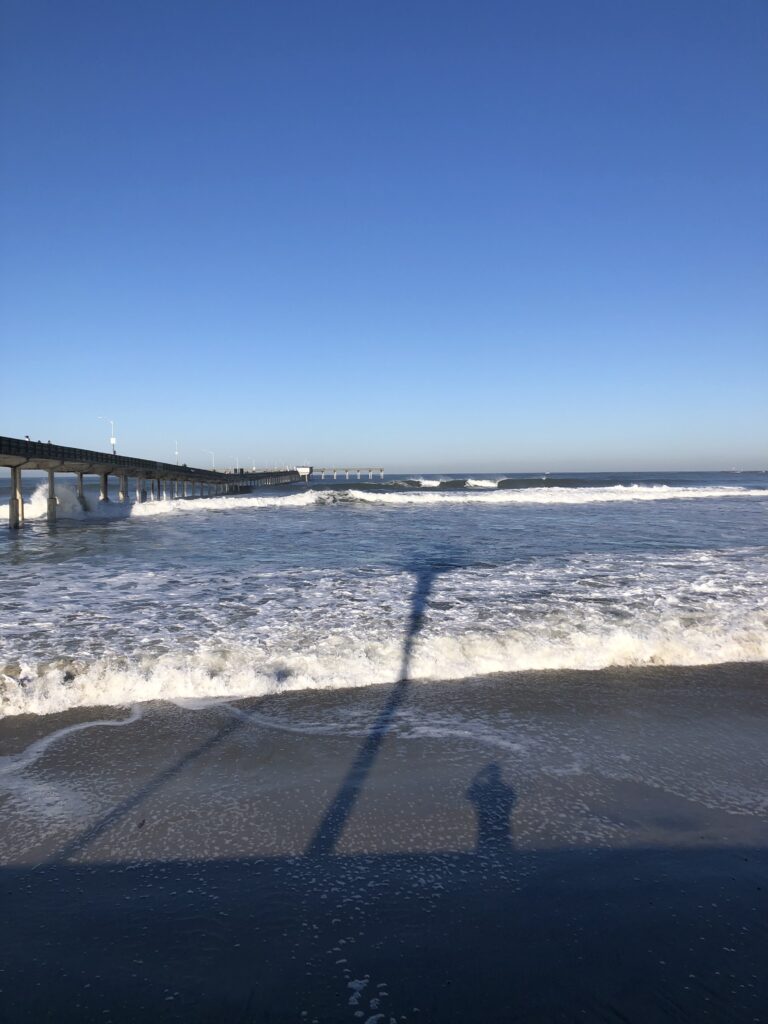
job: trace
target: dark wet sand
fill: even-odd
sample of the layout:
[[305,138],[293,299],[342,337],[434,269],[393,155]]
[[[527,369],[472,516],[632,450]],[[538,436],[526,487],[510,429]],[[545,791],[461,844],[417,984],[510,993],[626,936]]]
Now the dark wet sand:
[[[768,1019],[768,823],[766,819],[768,690],[765,666],[721,666],[713,668],[534,674],[452,683],[285,695],[194,710],[156,704],[124,728],[97,726],[62,736],[31,763],[0,777],[3,918],[0,966],[0,1021],[366,1022],[417,1021],[759,1021]],[[13,750],[18,750],[24,722],[12,724]],[[37,719],[29,739],[42,733]]]

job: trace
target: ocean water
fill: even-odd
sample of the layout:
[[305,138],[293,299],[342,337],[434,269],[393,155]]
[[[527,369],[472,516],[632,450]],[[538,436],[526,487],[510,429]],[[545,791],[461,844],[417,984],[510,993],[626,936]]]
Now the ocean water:
[[[190,703],[303,689],[359,687],[399,680],[460,680],[496,673],[643,665],[697,665],[768,660],[768,473],[587,474],[538,477],[499,473],[327,481],[234,497],[99,505],[95,491],[87,492],[88,511],[81,509],[65,477],[57,478],[59,521],[50,528],[45,521],[46,484],[28,480],[27,526],[19,533],[0,529],[0,709],[4,715],[41,714],[94,705],[126,705],[155,698]],[[0,528],[7,517],[8,484],[0,480]]]

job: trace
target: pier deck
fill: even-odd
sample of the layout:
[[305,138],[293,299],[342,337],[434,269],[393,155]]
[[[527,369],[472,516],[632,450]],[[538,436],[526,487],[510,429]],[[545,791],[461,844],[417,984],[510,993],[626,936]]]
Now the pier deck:
[[275,470],[223,472],[59,445],[0,436],[0,466],[11,469],[11,489],[9,525],[12,529],[23,525],[24,517],[21,476],[23,470],[40,470],[48,472],[48,520],[56,519],[55,473],[72,473],[78,476],[78,497],[83,501],[83,476],[92,474],[100,477],[100,500],[109,501],[108,478],[112,474],[120,480],[119,501],[128,501],[128,480],[133,477],[136,481],[136,500],[141,502],[147,499],[147,485],[159,497],[190,497],[242,492],[257,487],[294,483],[306,478],[308,474],[292,470]]

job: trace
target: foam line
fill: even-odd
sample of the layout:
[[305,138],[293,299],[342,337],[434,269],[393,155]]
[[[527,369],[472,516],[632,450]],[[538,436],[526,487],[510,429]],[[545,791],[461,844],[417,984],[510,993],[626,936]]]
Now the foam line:
[[39,759],[47,750],[51,746],[58,742],[66,736],[95,727],[120,727],[129,725],[141,719],[143,712],[142,706],[137,704],[132,707],[129,716],[123,719],[102,719],[79,723],[64,727],[34,742],[18,753],[0,757],[0,775],[5,775],[25,768]]

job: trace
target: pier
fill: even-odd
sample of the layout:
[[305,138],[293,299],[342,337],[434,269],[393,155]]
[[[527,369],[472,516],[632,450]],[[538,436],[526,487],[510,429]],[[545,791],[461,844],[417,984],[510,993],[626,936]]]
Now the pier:
[[111,474],[119,481],[118,502],[129,502],[130,480],[134,480],[135,502],[145,502],[149,495],[157,499],[208,497],[249,491],[256,487],[276,486],[308,480],[313,468],[259,471],[242,469],[226,472],[203,469],[51,444],[0,436],[0,466],[11,470],[11,488],[9,514],[9,527],[16,530],[24,524],[24,504],[22,492],[22,472],[26,470],[46,471],[48,475],[48,497],[47,516],[49,523],[56,520],[55,473],[76,474],[78,499],[84,504],[83,480],[86,475],[98,476],[99,481],[99,501],[109,501],[108,481]]
[[326,474],[334,480],[343,475],[346,480],[350,480],[350,475],[355,475],[359,481],[366,473],[369,479],[373,479],[374,475],[378,475],[383,481],[384,477],[384,471],[382,467],[370,468],[340,468],[311,468],[309,475],[317,477],[319,476],[321,480],[325,480]]

